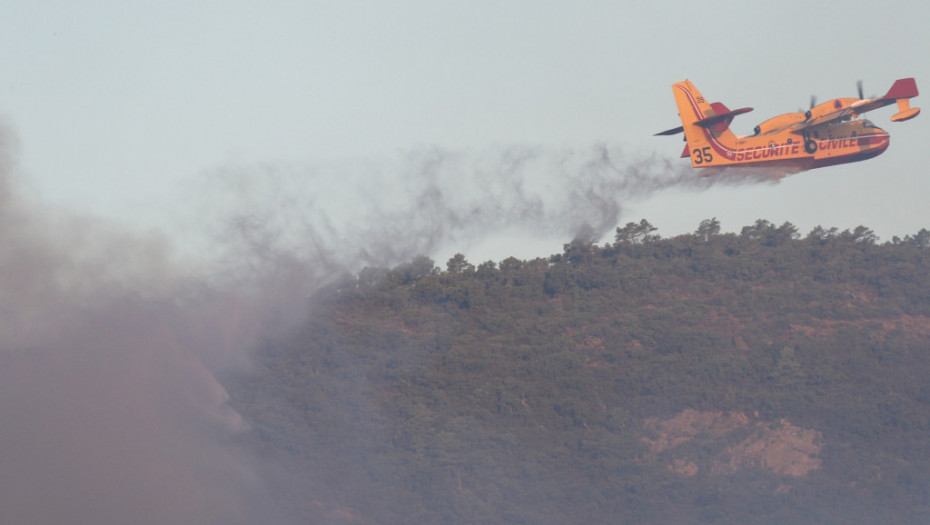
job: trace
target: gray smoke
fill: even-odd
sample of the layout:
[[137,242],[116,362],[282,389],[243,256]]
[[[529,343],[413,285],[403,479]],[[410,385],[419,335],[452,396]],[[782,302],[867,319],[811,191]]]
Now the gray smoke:
[[[232,288],[194,278],[173,262],[169,241],[158,235],[130,235],[109,224],[47,208],[23,198],[16,188],[10,147],[12,134],[5,130],[0,138],[4,164],[0,167],[0,335],[0,524],[164,524],[168,523],[223,524],[273,522],[251,460],[237,449],[234,438],[248,426],[226,403],[228,397],[215,374],[245,365],[247,349],[260,332],[264,298],[252,292],[231,293]],[[289,286],[263,288],[280,293]]]
[[182,265],[173,250],[176,242],[159,234],[128,233],[114,224],[46,207],[23,197],[17,189],[13,135],[4,129],[0,135],[0,387],[0,524],[221,524],[282,522],[260,477],[265,468],[237,445],[237,438],[249,426],[227,403],[228,397],[218,377],[248,365],[248,352],[262,336],[289,329],[306,316],[305,297],[330,277],[369,264],[390,264],[433,252],[442,245],[480,238],[504,227],[520,227],[529,232],[573,234],[586,228],[602,235],[620,222],[624,202],[673,186],[705,188],[712,184],[766,181],[766,175],[745,174],[705,180],[656,158],[629,160],[619,149],[601,145],[584,151],[526,147],[500,148],[478,154],[430,150],[412,153],[394,161],[358,161],[311,167],[279,164],[215,170],[189,211],[197,215],[199,266]]
[[506,228],[517,228],[532,235],[559,235],[568,240],[583,230],[600,238],[620,223],[626,203],[675,186],[700,190],[716,185],[776,183],[788,173],[759,169],[722,170],[712,174],[693,169],[684,161],[626,155],[620,147],[601,144],[585,149],[534,147],[500,147],[476,153],[431,149],[416,151],[388,161],[355,161],[321,166],[271,165],[220,169],[211,174],[209,188],[198,193],[218,196],[210,205],[215,226],[223,229],[240,262],[251,260],[248,253],[292,253],[324,266],[337,268],[397,264],[419,254],[432,255],[441,247],[477,240]]

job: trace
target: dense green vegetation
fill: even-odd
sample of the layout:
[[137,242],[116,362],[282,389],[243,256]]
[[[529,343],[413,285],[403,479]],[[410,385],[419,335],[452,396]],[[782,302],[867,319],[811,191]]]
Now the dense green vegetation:
[[[313,298],[313,313],[296,335],[267,342],[256,357],[256,371],[227,382],[236,408],[253,424],[246,443],[283,468],[272,475],[282,504],[308,523],[676,523],[774,524],[779,523],[928,523],[930,513],[930,231],[880,244],[869,228],[842,231],[817,227],[804,237],[789,223],[777,226],[761,219],[738,234],[722,234],[718,221],[704,220],[694,234],[662,239],[646,220],[617,229],[616,242],[601,246],[581,235],[554,257],[473,264],[458,254],[441,270],[424,256],[392,269],[368,268],[331,285]],[[779,430],[809,440],[803,453],[769,439],[764,459],[750,451],[754,437]],[[678,430],[679,440],[660,448],[661,433],[696,413],[706,422]],[[805,469],[792,471],[798,458],[810,461]],[[782,455],[790,466],[777,467]]]

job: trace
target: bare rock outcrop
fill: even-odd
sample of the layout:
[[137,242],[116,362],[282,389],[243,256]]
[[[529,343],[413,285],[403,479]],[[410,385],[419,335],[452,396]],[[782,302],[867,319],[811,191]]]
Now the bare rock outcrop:
[[[810,472],[821,468],[820,452],[823,446],[823,436],[820,431],[798,427],[785,419],[767,422],[756,419],[739,412],[704,412],[688,409],[668,419],[648,418],[644,421],[645,434],[641,438],[648,446],[651,457],[667,459],[669,470],[688,477],[696,475],[703,464],[711,475],[731,474],[746,468],[767,469],[778,475],[797,478],[807,476]],[[701,451],[716,451],[705,457]],[[696,447],[684,446],[690,443],[700,445]]]

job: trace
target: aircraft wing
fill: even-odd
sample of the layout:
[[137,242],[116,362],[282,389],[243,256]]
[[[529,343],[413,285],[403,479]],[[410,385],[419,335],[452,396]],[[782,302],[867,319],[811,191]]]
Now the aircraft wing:
[[839,121],[850,119],[858,115],[852,107],[846,107],[808,120],[797,123],[791,132],[800,133],[808,129]]
[[834,111],[815,117],[799,123],[794,127],[793,132],[799,133],[811,128],[834,122],[846,120],[859,116],[867,112],[886,106],[897,103],[900,111],[890,119],[895,122],[907,120],[916,116],[920,112],[919,108],[909,108],[908,99],[918,96],[915,78],[898,79],[884,96],[870,99],[862,99],[851,102],[848,106],[840,107]]

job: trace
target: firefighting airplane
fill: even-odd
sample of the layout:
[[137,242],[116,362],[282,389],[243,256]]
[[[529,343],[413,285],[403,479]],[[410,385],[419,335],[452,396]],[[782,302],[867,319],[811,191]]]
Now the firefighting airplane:
[[672,135],[684,132],[686,145],[681,157],[689,157],[694,168],[743,166],[752,167],[783,167],[799,171],[872,158],[884,152],[889,144],[889,134],[866,119],[857,118],[864,113],[894,103],[898,105],[898,112],[890,118],[895,123],[916,117],[921,109],[909,106],[909,99],[919,95],[914,78],[898,79],[883,97],[865,99],[859,82],[859,98],[838,98],[816,105],[812,96],[810,110],[805,112],[787,113],[769,119],[754,128],[754,135],[738,136],[727,128],[735,116],[752,111],[750,107],[731,110],[720,102],[708,103],[691,82],[687,80],[672,85],[682,125],[655,135]]

